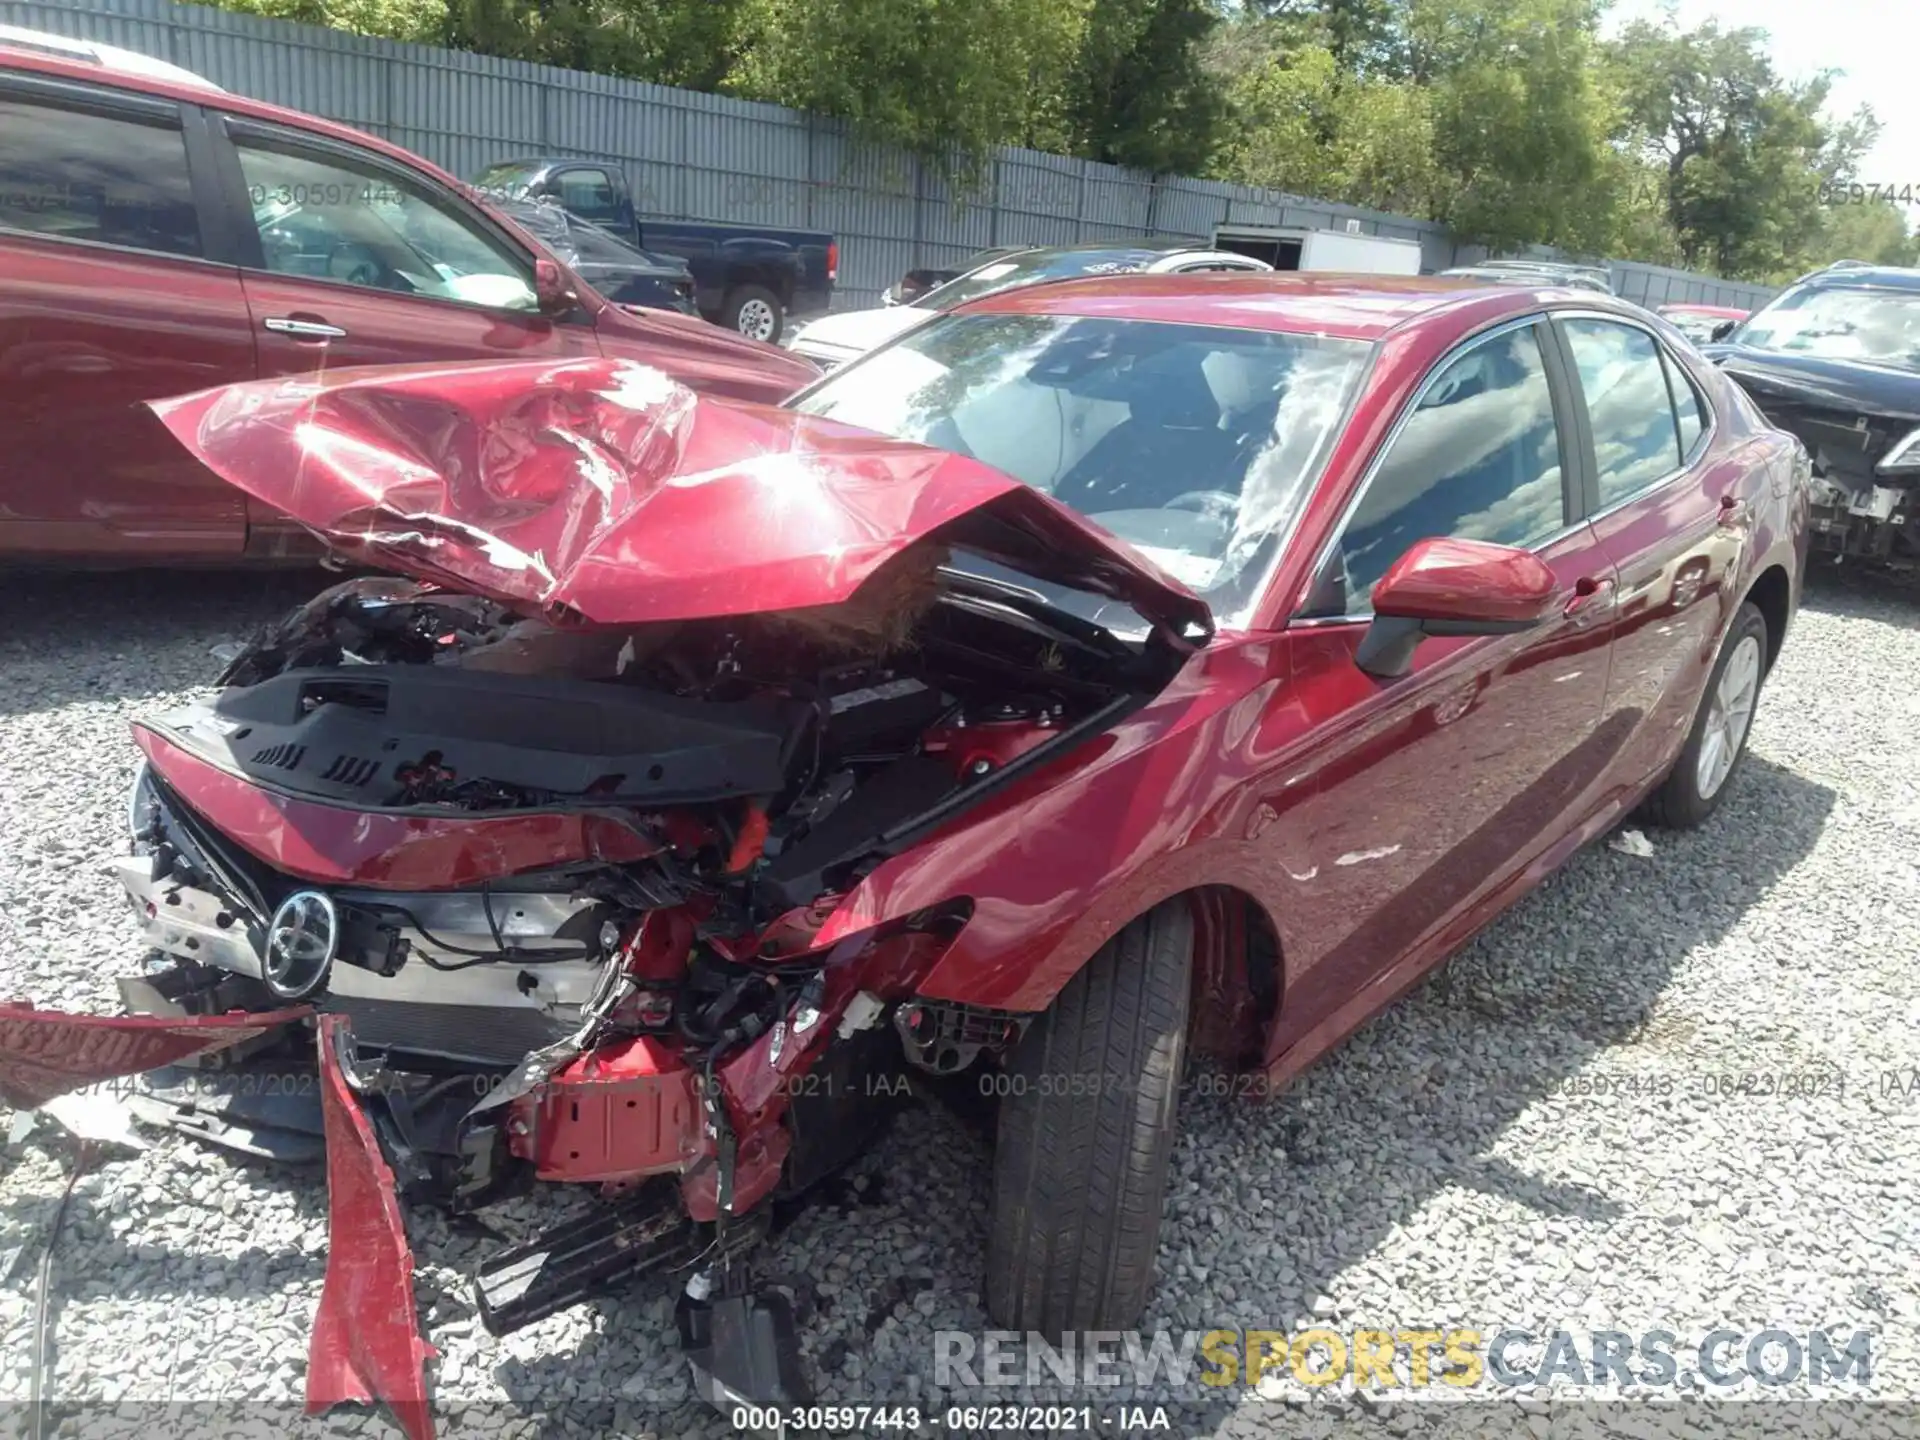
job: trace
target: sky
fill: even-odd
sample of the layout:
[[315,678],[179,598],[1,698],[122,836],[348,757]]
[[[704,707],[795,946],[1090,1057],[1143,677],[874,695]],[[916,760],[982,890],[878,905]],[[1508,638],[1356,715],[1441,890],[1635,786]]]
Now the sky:
[[[1672,0],[1681,27],[1687,30],[1716,17],[1724,28],[1755,27],[1769,32],[1771,57],[1782,74],[1801,79],[1823,69],[1838,71],[1827,105],[1835,117],[1846,116],[1862,103],[1870,105],[1882,126],[1880,139],[1858,168],[1861,183],[1920,190],[1920,77],[1913,64],[1920,41],[1920,6],[1909,0],[1694,0]],[[1609,34],[1637,18],[1659,20],[1668,0],[1616,0],[1604,26]],[[1908,210],[1910,224],[1920,222],[1920,202]]]

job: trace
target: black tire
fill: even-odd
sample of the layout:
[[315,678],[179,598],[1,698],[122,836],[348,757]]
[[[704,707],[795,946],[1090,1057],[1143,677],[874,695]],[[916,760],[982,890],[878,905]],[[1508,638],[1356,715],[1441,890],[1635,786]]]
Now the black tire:
[[1131,1328],[1144,1310],[1157,1251],[1185,1052],[1194,930],[1191,911],[1177,901],[1136,920],[1105,945],[1030,1027],[1010,1059],[998,1122],[987,1260],[986,1308],[997,1326],[1056,1337],[1066,1330]]
[[1751,733],[1751,717],[1741,734],[1728,771],[1711,795],[1701,794],[1698,765],[1716,695],[1728,664],[1744,640],[1753,637],[1758,643],[1759,673],[1753,699],[1756,709],[1770,658],[1769,631],[1763,614],[1752,602],[1744,602],[1737,613],[1709,675],[1693,725],[1671,772],[1641,807],[1641,814],[1651,824],[1672,829],[1688,829],[1702,824],[1715,812],[1734,783]]
[[[785,310],[777,294],[767,287],[756,284],[743,284],[728,291],[723,304],[720,323],[726,328],[769,343],[777,343],[784,329]],[[770,322],[761,323],[760,317],[770,315]],[[771,328],[758,333],[769,323]],[[755,322],[750,329],[749,320]]]

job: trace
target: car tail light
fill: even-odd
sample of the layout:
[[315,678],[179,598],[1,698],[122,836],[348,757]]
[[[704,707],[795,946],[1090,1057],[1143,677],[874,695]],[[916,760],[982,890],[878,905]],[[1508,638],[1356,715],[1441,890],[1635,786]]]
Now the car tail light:
[[827,276],[829,283],[837,283],[837,278],[839,250],[837,241],[830,241],[827,250]]

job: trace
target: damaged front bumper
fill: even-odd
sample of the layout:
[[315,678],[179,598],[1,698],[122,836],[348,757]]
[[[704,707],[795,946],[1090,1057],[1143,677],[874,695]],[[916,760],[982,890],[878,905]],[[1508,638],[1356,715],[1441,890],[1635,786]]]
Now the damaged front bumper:
[[[392,1056],[357,1045],[349,1016],[308,1007],[192,1014],[220,1002],[246,978],[181,968],[121,984],[128,1005],[166,1012],[105,1016],[0,1006],[0,1100],[33,1109],[65,1093],[138,1077],[127,1089],[135,1114],[222,1144],[281,1159],[325,1160],[329,1194],[329,1257],[308,1355],[306,1408],[316,1415],[344,1403],[382,1403],[412,1440],[434,1434],[424,1363],[435,1355],[418,1325],[402,1196],[459,1204],[465,1180],[506,1164],[523,1177],[595,1184],[603,1199],[530,1240],[489,1256],[474,1275],[479,1318],[492,1334],[518,1330],[639,1272],[679,1271],[687,1283],[676,1316],[698,1393],[715,1403],[791,1404],[807,1399],[791,1312],[782,1296],[754,1288],[746,1258],[767,1230],[767,1201],[783,1178],[796,1186],[839,1165],[866,1140],[809,1108],[810,1097],[853,1091],[852,1075],[872,1075],[888,1032],[878,1022],[885,1007],[857,983],[871,972],[841,956],[791,1019],[702,1072],[647,1035],[587,1042],[613,995],[595,996],[577,1032],[508,1073],[457,1070],[436,1076],[391,1067]],[[915,971],[916,934],[884,962]],[[832,1046],[817,1086],[795,1083]],[[741,1126],[741,1113],[782,1115],[782,1123]]]

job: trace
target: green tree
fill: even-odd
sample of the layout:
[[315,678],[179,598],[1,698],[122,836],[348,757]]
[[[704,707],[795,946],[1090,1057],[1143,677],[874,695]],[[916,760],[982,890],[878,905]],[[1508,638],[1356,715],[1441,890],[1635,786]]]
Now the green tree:
[[996,144],[1028,138],[1058,138],[1068,130],[1066,92],[1085,29],[1088,0],[784,0],[747,0],[741,56],[722,88],[746,98],[767,100],[846,120],[871,138],[895,141],[923,155],[941,159],[978,157]]
[[1820,244],[1828,221],[1817,202],[1822,182],[1848,181],[1879,128],[1869,110],[1835,123],[1824,116],[1832,76],[1823,73],[1803,82],[1790,82],[1777,74],[1767,53],[1765,32],[1751,28],[1724,31],[1714,22],[1684,33],[1674,26],[1637,22],[1626,29],[1611,50],[1626,102],[1621,140],[1664,171],[1666,210],[1685,263],[1732,276],[1772,279],[1791,271]]
[[1850,197],[1842,196],[1840,202],[1829,207],[1817,239],[1794,268],[1800,272],[1842,259],[1854,259],[1876,264],[1900,266],[1920,266],[1920,238],[1910,230],[1903,209],[1889,201],[1868,199],[1854,204]]
[[1538,242],[1589,252],[1610,237],[1612,201],[1607,135],[1612,119],[1610,100],[1595,71],[1596,6],[1590,0],[1410,0],[1407,16],[1410,73],[1432,91],[1435,163],[1441,179],[1431,214],[1461,237],[1500,251]]
[[1222,18],[1211,0],[1090,0],[1069,77],[1065,109],[1072,152],[1088,158],[1156,172],[1199,173],[1211,156],[1226,107],[1203,64],[1204,45]]
[[1256,56],[1239,36],[1214,56],[1233,117],[1215,160],[1215,172],[1238,181],[1312,197],[1413,214],[1429,212],[1438,176],[1433,160],[1433,126],[1429,93],[1406,82],[1358,77],[1343,69],[1332,50],[1316,44],[1299,46],[1281,55]]
[[421,43],[445,43],[448,39],[447,0],[223,0],[222,8],[297,22],[324,26],[354,33]]

